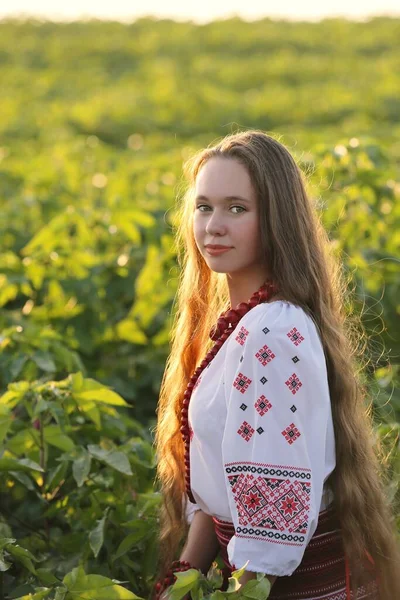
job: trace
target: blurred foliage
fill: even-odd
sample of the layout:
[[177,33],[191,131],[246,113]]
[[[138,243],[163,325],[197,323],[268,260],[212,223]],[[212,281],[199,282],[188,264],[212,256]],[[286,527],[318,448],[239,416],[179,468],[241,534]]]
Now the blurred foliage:
[[[0,466],[0,597],[19,597],[38,591],[37,585],[48,586],[49,591],[60,589],[55,598],[75,599],[67,584],[72,570],[84,566],[93,573],[122,580],[137,590],[147,592],[156,567],[157,549],[157,512],[160,496],[153,488],[155,470],[154,455],[149,431],[126,413],[127,403],[117,394],[93,379],[85,378],[79,371],[59,381],[21,381],[9,384],[7,391],[0,397],[0,441],[2,445]],[[88,595],[83,597],[97,599],[114,597],[108,589],[108,595]],[[124,595],[115,595],[116,598],[136,598],[125,589]],[[89,586],[75,589],[86,590],[94,589]]]
[[234,19],[201,25],[146,18],[130,24],[97,21],[66,23],[0,20],[1,111],[0,120],[0,444],[0,596],[71,600],[78,588],[94,599],[93,584],[103,587],[106,598],[148,596],[155,570],[158,492],[153,489],[155,470],[152,436],[157,398],[167,355],[173,303],[179,274],[173,245],[172,214],[175,197],[182,192],[181,164],[193,151],[236,129],[256,128],[281,137],[307,175],[310,195],[322,216],[332,244],[356,290],[352,309],[361,314],[369,342],[365,358],[365,379],[371,393],[376,432],[387,451],[388,493],[400,513],[399,479],[400,387],[400,174],[400,19],[376,18],[362,24],[333,18],[316,24],[266,20],[249,23]]

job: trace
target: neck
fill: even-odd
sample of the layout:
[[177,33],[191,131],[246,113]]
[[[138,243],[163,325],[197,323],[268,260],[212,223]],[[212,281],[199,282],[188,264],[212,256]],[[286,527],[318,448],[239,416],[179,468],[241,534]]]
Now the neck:
[[240,303],[247,302],[254,292],[258,290],[268,279],[267,273],[251,274],[246,273],[244,276],[227,274],[227,278],[230,300],[230,307],[235,308]]

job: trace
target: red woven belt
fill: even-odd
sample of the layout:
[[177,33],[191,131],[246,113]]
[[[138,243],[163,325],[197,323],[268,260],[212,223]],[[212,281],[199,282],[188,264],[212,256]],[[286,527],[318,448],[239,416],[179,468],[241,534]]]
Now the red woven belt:
[[[343,600],[350,599],[350,573],[344,551],[340,522],[335,511],[331,506],[320,512],[317,527],[304,553],[301,563],[291,576],[277,577],[268,600],[302,600],[322,597],[326,600]],[[227,546],[234,533],[234,527],[233,523],[221,520],[213,516],[214,526],[221,550],[221,557],[226,565],[225,576],[228,577],[233,569],[229,562],[227,551]],[[360,598],[373,598],[372,592],[366,595],[366,590],[360,589]],[[237,569],[243,565],[234,565]],[[377,590],[374,586],[373,593]]]

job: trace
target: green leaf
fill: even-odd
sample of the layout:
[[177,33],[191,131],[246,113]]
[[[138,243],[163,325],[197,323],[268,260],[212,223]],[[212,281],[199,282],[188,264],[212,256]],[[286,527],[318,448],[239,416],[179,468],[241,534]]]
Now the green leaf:
[[17,545],[11,545],[11,544],[6,547],[7,552],[12,556],[34,575],[36,574],[35,568],[32,561],[36,561],[35,557],[26,549],[21,547]]
[[217,590],[211,594],[209,598],[209,600],[224,600],[227,596],[222,592],[218,590]]
[[89,453],[95,458],[105,463],[109,466],[122,473],[128,475],[133,475],[127,456],[123,453],[115,450],[107,451],[95,445],[89,445],[88,448]]
[[37,560],[30,551],[16,544],[8,544],[6,548],[9,553],[16,557],[21,558],[21,557],[28,558],[34,561],[36,561]]
[[63,460],[56,468],[51,471],[48,479],[46,485],[46,491],[52,491],[65,479],[68,468],[68,462]]
[[19,471],[10,471],[9,473],[12,477],[18,481],[28,489],[34,492],[35,488],[35,487],[31,479],[23,472]]
[[0,459],[0,471],[24,471],[28,472],[31,470],[45,472],[40,465],[33,461],[29,459],[22,459],[4,458],[4,457]]
[[41,395],[40,395],[38,399],[34,408],[33,415],[33,416],[37,417],[38,416],[43,412],[44,412],[49,409],[49,403],[45,401]]
[[212,585],[213,589],[217,589],[221,587],[223,583],[223,576],[221,570],[217,567],[217,563],[213,562],[207,574],[207,579],[210,583]]
[[70,452],[75,449],[75,445],[73,441],[70,437],[63,433],[59,425],[50,425],[43,428],[44,438],[45,442],[62,450],[66,452]]
[[187,593],[191,591],[193,587],[192,585],[187,585],[178,589],[174,589],[175,583],[174,586],[170,586],[170,588],[168,588],[168,600],[180,600],[185,597]]
[[168,598],[172,600],[181,600],[190,590],[194,591],[198,589],[199,581],[201,574],[199,570],[191,568],[187,571],[183,572],[175,572],[176,580],[173,585],[169,589],[169,594]]
[[91,456],[84,450],[81,455],[73,463],[72,470],[73,476],[78,486],[81,487],[86,480],[90,472],[91,464]]
[[12,423],[10,416],[1,416],[0,419],[0,444],[2,443],[5,438]]
[[8,391],[3,394],[0,398],[0,404],[4,404],[8,405],[12,408],[16,406],[23,398],[26,393],[30,388],[30,383],[27,381],[20,381],[8,385]]
[[84,382],[83,376],[81,372],[80,372],[75,373],[70,375],[70,379],[72,384],[72,392],[76,392],[80,391],[83,387],[83,380]]
[[10,568],[12,563],[8,563],[5,559],[4,552],[2,549],[0,552],[0,572],[4,572],[8,570]]
[[17,378],[29,357],[25,355],[21,355],[14,359],[9,366],[11,378],[13,379]]
[[16,543],[16,539],[15,538],[7,537],[0,537],[0,550],[1,550],[10,544],[12,544]]
[[112,560],[114,561],[118,559],[131,549],[131,548],[147,535],[148,535],[149,531],[148,523],[145,521],[141,521],[137,520],[136,525],[137,530],[133,532],[124,538],[120,544],[115,554],[113,555]]
[[111,586],[100,589],[96,587],[78,592],[70,592],[68,597],[72,600],[142,600],[142,599],[122,586],[116,585]]
[[237,580],[241,578],[244,573],[249,562],[249,559],[242,567],[232,572],[231,576],[232,578]]
[[133,344],[138,344],[143,345],[147,343],[147,339],[145,335],[133,319],[126,318],[119,322],[116,326],[116,330],[118,335],[121,340],[127,341]]
[[108,507],[105,511],[104,515],[97,523],[96,527],[90,532],[89,537],[89,543],[92,550],[96,559],[102,546],[104,541],[104,532],[106,519],[108,514],[109,509]]
[[228,579],[228,587],[226,591],[228,593],[236,592],[240,589],[241,585],[238,580],[239,579],[235,578],[233,576]]
[[69,593],[68,597],[72,600],[142,600],[137,596],[121,586],[115,584],[113,580],[100,575],[86,575],[81,567],[78,567],[64,577],[63,583],[68,589]]
[[200,570],[192,568],[188,570],[183,572],[176,572],[175,574],[177,578],[173,586],[174,589],[180,589],[188,585],[192,586],[199,580],[200,574]]
[[54,600],[65,600],[66,595],[68,592],[68,590],[66,588],[62,587],[57,587],[55,595]]
[[59,583],[59,581],[53,574],[49,568],[37,568],[36,571],[37,576],[40,581],[47,585],[50,585]]
[[49,372],[55,372],[57,368],[50,354],[46,352],[38,351],[30,358],[35,362],[38,367],[44,371]]
[[40,448],[40,440],[38,432],[33,426],[29,423],[27,428],[19,431],[13,436],[7,440],[6,444],[6,448],[11,452],[18,455],[25,455],[35,448]]
[[31,593],[15,599],[13,600],[42,600],[47,597],[48,597],[52,590],[47,588],[32,594]]
[[84,380],[82,388],[77,392],[73,392],[74,397],[77,402],[82,401],[94,400],[92,401],[118,406],[129,406],[120,395],[93,379],[88,378]]
[[255,579],[249,580],[246,584],[242,586],[240,590],[240,594],[245,598],[253,600],[266,600],[270,593],[271,585],[267,577],[263,576],[263,579]]

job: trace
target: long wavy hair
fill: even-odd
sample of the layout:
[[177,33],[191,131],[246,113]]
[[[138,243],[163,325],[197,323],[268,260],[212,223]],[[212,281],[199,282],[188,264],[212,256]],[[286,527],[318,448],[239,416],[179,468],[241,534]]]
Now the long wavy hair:
[[[177,206],[176,246],[180,273],[171,338],[171,348],[161,385],[155,432],[155,445],[157,457],[157,475],[163,499],[160,514],[159,546],[160,550],[159,577],[163,576],[169,563],[175,559],[189,529],[185,514],[186,502],[184,476],[184,447],[180,430],[180,413],[185,389],[190,377],[210,347],[209,331],[222,311],[230,307],[226,275],[212,272],[197,249],[193,233],[194,191],[197,174],[206,161],[214,157],[239,160],[248,170],[257,196],[262,249],[270,278],[277,284],[280,297],[301,307],[311,316],[320,335],[326,358],[336,446],[336,467],[328,479],[341,525],[345,551],[350,563],[352,586],[355,600],[357,586],[364,584],[365,550],[373,557],[379,576],[379,600],[393,600],[400,597],[400,554],[393,512],[387,493],[385,459],[381,443],[374,432],[372,417],[372,403],[363,380],[362,361],[366,336],[359,317],[351,308],[353,304],[342,262],[336,253],[307,192],[307,179],[286,147],[274,138],[260,131],[253,130],[228,135],[216,144],[199,151],[185,162],[184,171],[188,184]],[[362,349],[359,340],[365,340]]]

